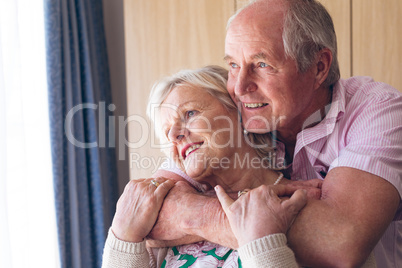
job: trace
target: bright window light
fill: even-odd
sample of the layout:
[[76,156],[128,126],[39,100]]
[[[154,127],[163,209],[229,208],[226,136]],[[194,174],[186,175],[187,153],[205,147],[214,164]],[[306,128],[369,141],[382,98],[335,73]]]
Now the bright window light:
[[56,226],[51,162],[48,111],[47,87],[43,4],[43,0],[0,0],[0,238],[0,267],[15,268],[35,267],[48,268],[55,268],[60,267],[59,261]]

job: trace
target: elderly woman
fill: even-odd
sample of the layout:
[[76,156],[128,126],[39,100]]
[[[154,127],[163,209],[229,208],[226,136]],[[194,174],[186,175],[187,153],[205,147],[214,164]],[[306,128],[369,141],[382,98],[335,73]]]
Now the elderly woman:
[[[117,210],[106,242],[103,260],[103,267],[238,267],[245,266],[256,267],[255,263],[262,263],[265,267],[269,261],[273,261],[272,266],[290,267],[297,266],[293,253],[286,245],[286,232],[294,218],[306,202],[305,192],[299,190],[288,200],[283,202],[272,192],[271,196],[264,197],[262,203],[259,190],[262,185],[278,184],[284,176],[280,173],[267,168],[267,162],[259,156],[265,148],[255,150],[252,146],[260,137],[245,138],[239,120],[237,110],[226,90],[227,70],[216,66],[209,66],[198,70],[183,71],[156,84],[151,95],[150,104],[157,106],[163,134],[171,144],[171,158],[193,185],[206,194],[216,191],[241,247],[235,250],[211,243],[207,241],[169,248],[147,249],[145,240],[156,221],[165,196],[174,185],[173,181],[161,177],[131,181],[127,186],[117,205]],[[236,202],[224,192],[237,192],[240,197]],[[258,202],[259,206],[249,207],[251,201]]]

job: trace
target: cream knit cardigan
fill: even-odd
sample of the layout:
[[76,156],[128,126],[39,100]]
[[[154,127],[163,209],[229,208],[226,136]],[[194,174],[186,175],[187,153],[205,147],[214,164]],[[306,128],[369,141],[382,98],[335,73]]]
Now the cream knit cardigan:
[[[274,267],[278,268],[283,267],[289,268],[294,267],[300,267],[297,263],[293,252],[287,245],[287,240],[285,234],[274,234],[253,241],[245,245],[238,249],[239,256],[242,262],[242,266],[251,268]],[[156,257],[147,250],[145,241],[138,243],[131,243],[117,239],[110,229],[104,248],[102,268],[132,268],[136,267],[147,268],[147,267],[154,268],[160,267],[167,253],[168,248],[160,248]],[[374,256],[371,254],[367,261],[362,267],[368,268],[372,268],[376,267]]]

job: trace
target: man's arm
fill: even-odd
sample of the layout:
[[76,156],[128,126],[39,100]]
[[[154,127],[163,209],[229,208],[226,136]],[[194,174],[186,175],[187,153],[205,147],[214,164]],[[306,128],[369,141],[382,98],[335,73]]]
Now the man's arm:
[[393,185],[385,180],[372,174],[352,168],[338,167],[329,172],[324,182],[322,190],[322,199],[317,201],[312,199],[296,219],[288,234],[289,243],[299,261],[306,265],[322,266],[357,267],[364,262],[379,240],[396,213],[400,200],[399,193]]

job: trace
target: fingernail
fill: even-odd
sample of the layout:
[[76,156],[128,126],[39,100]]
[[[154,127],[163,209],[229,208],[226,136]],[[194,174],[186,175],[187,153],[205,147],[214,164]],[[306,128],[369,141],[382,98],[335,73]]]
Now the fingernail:
[[215,191],[218,191],[218,185],[217,185],[214,187]]

